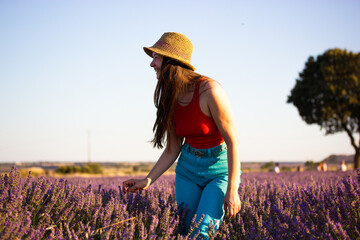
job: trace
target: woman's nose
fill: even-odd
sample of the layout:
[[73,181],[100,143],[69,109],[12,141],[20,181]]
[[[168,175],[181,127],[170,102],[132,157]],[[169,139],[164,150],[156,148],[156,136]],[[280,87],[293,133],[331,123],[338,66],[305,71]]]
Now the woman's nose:
[[154,59],[150,64],[151,67],[154,67],[155,66],[154,61]]

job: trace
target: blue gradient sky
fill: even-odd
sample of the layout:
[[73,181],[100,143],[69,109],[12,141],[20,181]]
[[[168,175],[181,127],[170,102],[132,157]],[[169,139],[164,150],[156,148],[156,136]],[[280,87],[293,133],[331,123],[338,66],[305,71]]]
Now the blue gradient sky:
[[12,161],[86,161],[88,157],[88,133],[90,129],[91,161],[156,161],[161,152],[151,147],[152,127],[155,116],[153,93],[156,83],[155,72],[149,66],[151,59],[142,50],[142,46],[151,46],[164,32],[173,31],[187,35],[194,44],[192,63],[199,73],[212,77],[221,83],[227,92],[233,107],[240,139],[242,161],[290,161],[321,160],[331,154],[354,154],[346,133],[325,136],[317,125],[306,125],[299,116],[295,107],[286,103],[287,97],[307,59],[311,55],[316,56],[331,48],[347,49],[354,52],[360,52],[360,1],[351,0],[253,1],[189,1],[84,1],[44,1],[4,1],[0,2],[0,162]]

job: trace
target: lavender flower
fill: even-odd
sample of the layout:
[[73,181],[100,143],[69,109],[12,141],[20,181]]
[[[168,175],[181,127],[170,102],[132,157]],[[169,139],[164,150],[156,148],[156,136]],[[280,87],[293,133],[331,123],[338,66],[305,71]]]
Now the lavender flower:
[[[122,192],[119,184],[125,177],[81,178],[54,178],[48,177],[32,178],[31,172],[27,178],[21,178],[18,170],[14,168],[7,174],[0,177],[0,239],[191,239],[197,236],[195,221],[186,237],[182,235],[183,215],[177,212],[176,200],[173,175],[162,176],[149,190],[131,194]],[[231,219],[225,218],[217,231],[210,234],[210,239],[357,239],[360,232],[359,214],[360,210],[360,170],[343,172],[285,172],[281,174],[265,173],[243,173],[239,191],[242,207],[237,216]],[[210,225],[209,231],[213,231]]]

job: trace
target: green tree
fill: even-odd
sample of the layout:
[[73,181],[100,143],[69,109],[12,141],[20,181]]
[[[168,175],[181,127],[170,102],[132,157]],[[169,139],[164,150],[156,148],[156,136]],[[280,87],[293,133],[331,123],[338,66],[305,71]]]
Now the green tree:
[[276,164],[272,161],[270,162],[268,162],[261,165],[261,169],[272,169],[275,165]]
[[307,167],[307,169],[312,170],[316,169],[318,164],[319,163],[316,163],[312,161],[306,161],[305,163],[305,167]]
[[360,142],[356,143],[354,135],[360,133],[359,124],[360,126],[360,53],[354,53],[350,51],[338,49],[331,49],[316,58],[312,56],[309,57],[302,72],[300,73],[295,85],[288,97],[287,103],[292,103],[297,108],[302,119],[308,124],[318,124],[321,128],[325,130],[325,134],[333,134],[338,132],[345,131],[349,137],[351,144],[355,150],[354,167],[359,169],[360,165],[360,156],[359,152]]

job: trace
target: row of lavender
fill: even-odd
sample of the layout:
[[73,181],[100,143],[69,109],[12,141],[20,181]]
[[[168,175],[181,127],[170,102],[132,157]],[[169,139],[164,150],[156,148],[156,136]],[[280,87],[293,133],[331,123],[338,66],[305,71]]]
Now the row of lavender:
[[[136,194],[124,194],[119,187],[124,178],[118,177],[96,178],[69,178],[65,179],[47,178],[21,178],[17,170],[13,169],[10,173],[0,177],[0,239],[172,239],[188,239],[179,235],[179,226],[181,226],[181,218],[177,213],[174,191],[174,176],[163,176],[147,191],[143,191]],[[239,191],[242,203],[241,212],[233,219],[225,218],[219,230],[210,237],[214,239],[357,239],[360,235],[360,171],[344,172],[293,172],[276,174],[272,173],[244,173]]]

